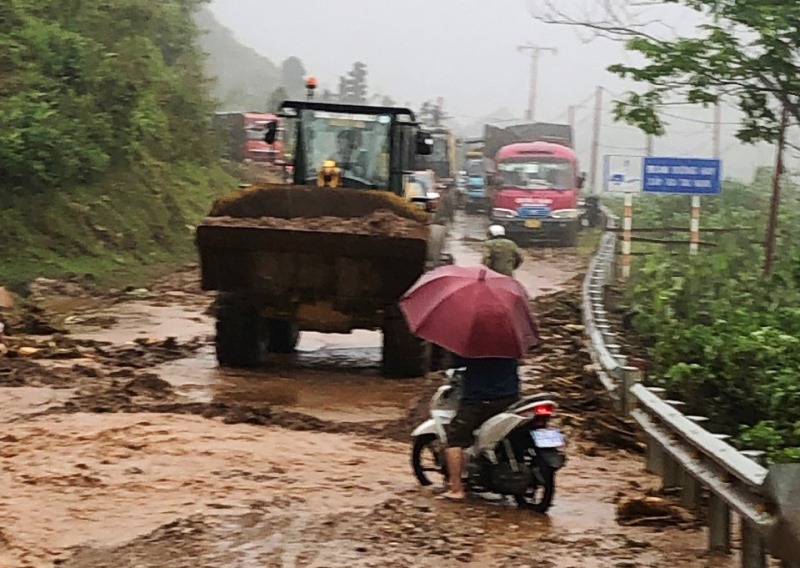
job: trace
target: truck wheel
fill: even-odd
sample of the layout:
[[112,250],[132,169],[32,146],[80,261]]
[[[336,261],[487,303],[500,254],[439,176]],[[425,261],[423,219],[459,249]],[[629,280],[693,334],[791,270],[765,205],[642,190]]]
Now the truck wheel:
[[427,371],[429,355],[429,347],[421,340],[413,336],[408,329],[407,322],[397,306],[392,306],[391,308],[387,308],[383,328],[382,371],[383,376],[394,378],[404,378],[423,377]]
[[253,307],[238,299],[233,294],[220,294],[216,302],[216,333],[215,344],[218,363],[223,367],[242,368],[255,367],[262,363],[267,352],[268,331],[264,322]]
[[269,336],[269,351],[273,353],[285,354],[292,353],[295,351],[299,338],[299,332],[297,326],[290,321],[274,319],[267,319],[266,324]]

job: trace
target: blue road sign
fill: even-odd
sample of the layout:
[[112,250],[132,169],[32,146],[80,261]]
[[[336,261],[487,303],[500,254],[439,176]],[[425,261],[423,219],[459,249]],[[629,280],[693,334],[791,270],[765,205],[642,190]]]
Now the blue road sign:
[[645,157],[643,168],[643,191],[653,193],[704,195],[718,195],[721,191],[721,160],[711,159],[668,157]]

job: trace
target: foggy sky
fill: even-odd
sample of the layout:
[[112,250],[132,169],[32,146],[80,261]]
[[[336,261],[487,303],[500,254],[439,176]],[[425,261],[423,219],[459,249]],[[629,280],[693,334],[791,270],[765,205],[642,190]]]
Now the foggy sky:
[[[399,104],[409,103],[416,109],[424,101],[444,97],[446,110],[463,126],[504,108],[521,119],[528,104],[530,57],[517,52],[517,46],[528,42],[558,49],[558,55],[541,55],[536,120],[565,122],[568,105],[577,104],[576,149],[584,165],[590,157],[594,90],[600,84],[610,91],[604,98],[600,154],[643,155],[646,137],[637,129],[612,121],[612,95],[637,87],[605,71],[610,63],[640,63],[621,43],[601,38],[585,44],[586,30],[542,23],[533,17],[530,10],[541,10],[548,1],[574,16],[598,18],[603,6],[625,6],[628,0],[405,0],[212,0],[211,8],[221,23],[233,31],[238,40],[278,63],[294,54],[302,59],[309,74],[316,76],[322,88],[337,89],[338,79],[358,59],[368,64],[370,93],[390,94]],[[697,107],[669,107],[667,135],[655,141],[656,155],[711,157],[712,148],[711,110]],[[771,165],[773,151],[768,145],[744,146],[733,137],[741,116],[731,100],[723,106],[723,172],[727,175],[748,180],[757,165]],[[704,18],[691,10],[674,5],[649,7],[646,14],[632,14],[639,21],[653,21],[647,32],[669,37],[691,35]]]
[[527,106],[529,78],[529,57],[516,51],[517,46],[528,42],[558,48],[558,55],[543,54],[540,61],[540,92],[537,107],[538,118],[545,119],[564,113],[566,105],[587,98],[598,84],[620,89],[623,84],[604,70],[608,65],[625,59],[624,47],[609,41],[600,41],[587,45],[581,44],[573,30],[541,23],[532,18],[527,0],[282,0],[214,0],[211,8],[223,24],[232,29],[241,41],[277,62],[291,55],[298,55],[312,74],[335,90],[338,75],[344,73],[354,61],[361,60],[368,64],[370,91],[389,94],[400,102],[419,103],[442,95],[451,113],[460,118],[479,117],[504,107],[521,116]]

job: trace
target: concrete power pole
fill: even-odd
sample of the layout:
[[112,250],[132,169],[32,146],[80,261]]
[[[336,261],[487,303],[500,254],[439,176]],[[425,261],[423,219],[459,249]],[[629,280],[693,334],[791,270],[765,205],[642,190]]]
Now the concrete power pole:
[[[721,152],[721,102],[718,100],[714,108],[713,144],[713,157],[719,160]],[[714,24],[719,25],[719,0],[715,0],[713,9],[714,17]]]
[[591,153],[590,178],[590,184],[589,189],[592,194],[597,192],[596,182],[597,178],[597,168],[599,156],[600,136],[600,132],[602,120],[602,106],[603,86],[598,86],[596,90],[595,100],[594,119],[593,133]]
[[537,94],[538,63],[539,57],[542,52],[549,52],[557,55],[557,49],[549,47],[542,47],[529,43],[525,45],[518,46],[518,52],[530,51],[531,57],[529,97],[528,108],[526,114],[526,120],[531,122],[535,120],[535,110]]

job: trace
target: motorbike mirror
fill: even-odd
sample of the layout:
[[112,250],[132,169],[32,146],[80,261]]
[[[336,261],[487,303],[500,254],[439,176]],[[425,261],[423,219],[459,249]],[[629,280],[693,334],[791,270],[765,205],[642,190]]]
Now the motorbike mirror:
[[277,138],[277,134],[278,130],[276,121],[269,121],[266,125],[266,130],[264,140],[267,144],[273,144]]

